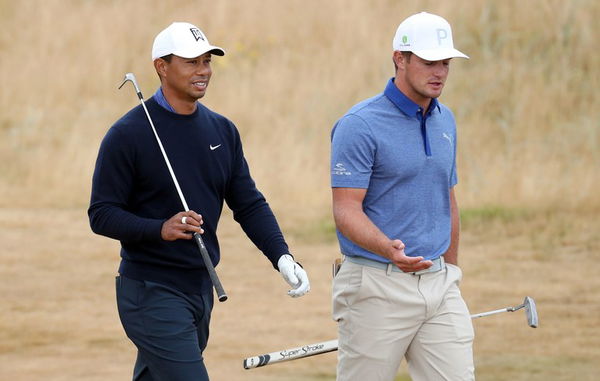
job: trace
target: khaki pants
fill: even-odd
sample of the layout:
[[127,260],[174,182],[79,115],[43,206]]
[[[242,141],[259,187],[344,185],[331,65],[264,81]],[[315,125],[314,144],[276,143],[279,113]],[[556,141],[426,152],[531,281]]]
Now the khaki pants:
[[345,261],[333,282],[333,317],[338,323],[339,347],[337,373],[337,381],[393,381],[404,356],[407,360],[412,381],[461,380],[474,380],[474,370],[472,350],[474,335],[471,318],[458,286],[463,274],[458,266],[449,264],[441,271],[419,275],[397,272],[391,272]]

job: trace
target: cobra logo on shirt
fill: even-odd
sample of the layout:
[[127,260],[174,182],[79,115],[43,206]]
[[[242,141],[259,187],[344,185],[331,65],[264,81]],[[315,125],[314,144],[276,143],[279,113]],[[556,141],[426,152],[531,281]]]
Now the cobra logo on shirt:
[[335,175],[344,175],[348,176],[352,174],[351,172],[346,169],[342,163],[337,163],[334,167],[332,171],[332,174]]

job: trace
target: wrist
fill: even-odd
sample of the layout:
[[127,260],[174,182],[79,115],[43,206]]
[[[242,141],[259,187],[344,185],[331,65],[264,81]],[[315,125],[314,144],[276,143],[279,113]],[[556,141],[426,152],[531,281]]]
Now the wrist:
[[293,257],[289,254],[284,254],[280,256],[277,262],[277,266],[280,271],[282,266],[283,265],[287,263],[291,263],[291,264],[295,263]]
[[383,245],[382,252],[383,256],[388,259],[392,261],[394,261],[398,255],[399,254],[404,254],[404,247],[397,244],[400,243],[396,240],[389,240]]

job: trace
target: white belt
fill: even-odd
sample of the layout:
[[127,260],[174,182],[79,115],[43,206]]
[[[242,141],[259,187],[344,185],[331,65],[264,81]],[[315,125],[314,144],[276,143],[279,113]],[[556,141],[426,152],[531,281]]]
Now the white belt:
[[366,266],[380,269],[386,271],[388,274],[392,272],[397,272],[406,273],[414,275],[420,275],[428,273],[437,272],[442,270],[445,268],[445,264],[443,256],[437,258],[432,260],[433,265],[426,269],[415,272],[405,272],[393,263],[385,263],[363,257],[353,256],[345,256],[345,260],[347,260],[353,263]]

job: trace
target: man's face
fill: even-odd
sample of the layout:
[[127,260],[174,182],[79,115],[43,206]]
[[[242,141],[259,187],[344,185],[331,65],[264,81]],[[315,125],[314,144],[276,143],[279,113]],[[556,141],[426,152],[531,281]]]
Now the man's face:
[[406,86],[403,90],[407,96],[418,104],[429,103],[430,98],[436,98],[440,96],[449,72],[450,59],[435,61],[427,61],[413,54],[408,58],[403,56],[404,65],[401,66],[405,69],[397,72],[401,76]]
[[173,55],[170,62],[165,62],[163,79],[162,84],[164,92],[170,94],[179,100],[185,102],[194,102],[204,96],[212,74],[211,64],[211,53],[206,53],[195,58],[188,59]]

